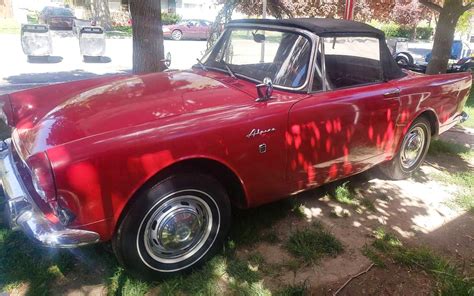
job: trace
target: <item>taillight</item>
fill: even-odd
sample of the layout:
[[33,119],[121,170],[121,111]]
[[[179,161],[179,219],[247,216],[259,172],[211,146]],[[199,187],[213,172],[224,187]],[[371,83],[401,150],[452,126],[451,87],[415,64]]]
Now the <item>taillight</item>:
[[27,164],[29,168],[31,173],[32,181],[34,187],[39,196],[47,203],[56,200],[56,190],[51,165],[47,155],[44,151],[30,156],[27,160]]

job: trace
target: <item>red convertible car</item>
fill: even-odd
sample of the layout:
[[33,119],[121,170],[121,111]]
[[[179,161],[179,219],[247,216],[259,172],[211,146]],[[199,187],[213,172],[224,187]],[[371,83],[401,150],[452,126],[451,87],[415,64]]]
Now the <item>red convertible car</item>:
[[471,88],[471,75],[466,73],[431,75],[417,74],[400,69],[391,57],[382,32],[368,25],[350,21],[323,19],[260,20],[232,21],[214,46],[191,70],[99,78],[30,89],[2,96],[0,100],[3,118],[13,127],[11,140],[6,140],[2,146],[0,169],[10,224],[43,245],[68,248],[99,242],[111,241],[118,260],[129,270],[146,275],[159,275],[186,270],[207,260],[221,248],[230,226],[232,206],[244,208],[259,206],[338,179],[347,177],[378,165],[387,176],[396,179],[406,178],[419,167],[428,149],[430,140],[466,118],[463,108]]
[[163,36],[166,38],[170,38],[174,40],[188,39],[192,39],[205,40],[209,37],[212,23],[206,20],[184,20],[176,24],[163,26]]

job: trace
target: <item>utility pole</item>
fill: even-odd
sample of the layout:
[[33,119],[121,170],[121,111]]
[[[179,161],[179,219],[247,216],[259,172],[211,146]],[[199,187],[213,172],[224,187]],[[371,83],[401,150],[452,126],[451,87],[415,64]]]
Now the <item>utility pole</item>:
[[353,19],[354,7],[354,2],[357,0],[346,0],[345,3],[345,10],[344,19],[348,20],[352,20]]
[[266,19],[267,15],[267,0],[263,0],[262,3],[263,1],[263,7],[262,18],[265,19]]
[[[265,39],[264,39],[261,44],[261,57],[260,62],[263,63],[266,61],[264,60],[265,54]],[[262,0],[263,4],[263,8],[262,17],[264,19],[266,19],[267,15],[267,0]]]

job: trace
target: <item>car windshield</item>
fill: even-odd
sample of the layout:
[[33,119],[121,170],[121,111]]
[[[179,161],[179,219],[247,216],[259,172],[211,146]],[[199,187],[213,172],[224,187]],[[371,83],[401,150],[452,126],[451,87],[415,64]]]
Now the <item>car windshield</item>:
[[51,10],[51,15],[58,16],[63,16],[72,17],[73,15],[71,11],[65,8],[55,8]]
[[274,85],[292,88],[299,88],[305,85],[308,71],[308,67],[311,51],[311,43],[308,38],[298,33],[266,29],[266,30],[251,28],[231,28],[226,31],[222,38],[210,52],[203,58],[203,62],[206,67],[229,72],[227,68],[228,66],[236,76],[242,76],[259,82],[264,80],[264,78],[270,78]]

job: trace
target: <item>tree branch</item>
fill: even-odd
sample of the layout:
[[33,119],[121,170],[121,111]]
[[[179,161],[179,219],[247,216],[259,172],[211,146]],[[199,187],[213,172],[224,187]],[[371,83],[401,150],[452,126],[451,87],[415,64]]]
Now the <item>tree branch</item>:
[[441,12],[442,8],[441,6],[432,2],[428,0],[419,0],[419,3],[425,6],[430,9],[435,11],[439,13]]
[[474,8],[474,2],[472,2],[462,7],[462,11],[465,12],[473,8]]

